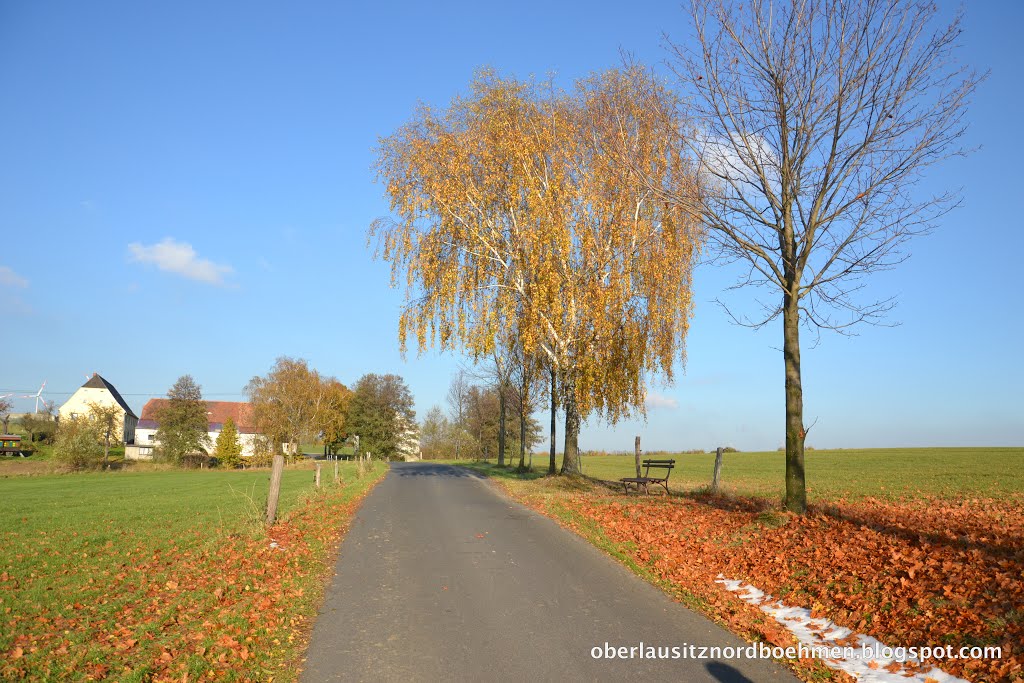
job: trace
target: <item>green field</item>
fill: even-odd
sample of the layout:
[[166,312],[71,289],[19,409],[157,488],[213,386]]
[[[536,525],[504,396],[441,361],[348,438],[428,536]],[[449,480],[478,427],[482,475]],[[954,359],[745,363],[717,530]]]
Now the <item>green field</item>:
[[[232,531],[251,506],[250,497],[260,504],[265,501],[268,479],[267,471],[172,470],[145,472],[100,472],[64,475],[0,478],[0,534],[20,536],[44,532],[57,535],[61,543],[51,542],[54,550],[76,550],[84,541],[78,539],[134,530],[170,537],[178,536],[197,526],[213,530],[220,528]],[[285,470],[280,505],[286,510],[294,505],[301,490],[311,487],[311,473],[303,470]],[[0,549],[0,565],[16,547],[6,542]]]
[[[217,651],[214,636],[191,635],[195,647],[206,651],[205,657],[182,651],[184,629],[232,634],[244,633],[244,613],[267,591],[289,589],[307,597],[290,604],[295,617],[316,609],[310,602],[319,581],[318,551],[288,560],[301,581],[276,588],[261,574],[256,552],[267,552],[268,539],[261,520],[269,481],[268,471],[166,470],[142,472],[113,472],[0,478],[0,656],[14,652],[30,665],[28,679],[79,679],[92,669],[120,661],[125,670],[102,673],[117,680],[147,680],[155,657],[173,649],[174,664],[185,660],[190,674],[211,673],[213,668],[227,666],[213,658],[228,649]],[[332,486],[332,467],[324,467],[325,490],[319,500],[332,501],[335,526],[345,517],[340,506],[359,495],[384,473],[380,465],[358,480],[355,464],[340,464],[345,487]],[[315,493],[311,468],[285,470],[278,518],[286,518]],[[252,667],[276,665],[289,655],[288,646],[255,652],[257,641],[277,636],[270,632],[251,632],[253,652],[241,665],[251,667],[242,679],[254,675]],[[239,607],[225,611],[229,594]],[[280,618],[280,629],[288,625],[287,614]]]
[[[811,501],[844,498],[878,497],[883,498],[981,496],[1001,498],[1024,493],[1024,448],[964,448],[853,449],[808,451],[805,456],[806,480]],[[781,497],[784,490],[785,456],[781,452],[724,453],[721,485],[725,491],[739,495]],[[690,492],[711,483],[715,454],[678,454],[645,454],[641,457],[674,458],[677,466],[670,478],[671,489]],[[583,455],[582,472],[588,476],[612,481],[635,475],[634,456],[630,455]],[[547,455],[534,454],[534,469],[542,473],[546,471]]]

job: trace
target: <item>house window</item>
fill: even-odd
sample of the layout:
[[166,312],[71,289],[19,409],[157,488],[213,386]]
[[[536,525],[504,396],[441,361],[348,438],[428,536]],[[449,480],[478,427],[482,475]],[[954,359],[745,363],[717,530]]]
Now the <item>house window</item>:
[[147,434],[147,439],[149,442],[153,442],[155,439],[155,435],[153,434],[149,434],[148,436]]

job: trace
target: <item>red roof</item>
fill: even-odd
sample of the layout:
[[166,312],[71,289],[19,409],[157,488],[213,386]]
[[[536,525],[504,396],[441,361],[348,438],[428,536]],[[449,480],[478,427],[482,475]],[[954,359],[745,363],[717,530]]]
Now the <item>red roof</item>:
[[[243,402],[213,401],[206,401],[209,423],[223,424],[229,417],[234,421],[239,432],[246,433],[256,433],[253,423],[251,403]],[[169,399],[152,398],[145,404],[142,411],[141,420],[157,420],[157,414],[162,407],[169,402]]]

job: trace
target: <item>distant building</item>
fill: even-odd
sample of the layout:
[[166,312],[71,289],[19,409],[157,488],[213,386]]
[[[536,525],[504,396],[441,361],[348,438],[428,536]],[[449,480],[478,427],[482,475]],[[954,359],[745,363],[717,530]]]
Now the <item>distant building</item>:
[[422,460],[422,456],[419,438],[419,429],[415,422],[408,421],[401,413],[397,413],[397,417],[402,430],[399,436],[397,449],[400,456],[406,461],[417,461]]
[[123,434],[123,443],[128,444],[134,443],[136,436],[136,429],[139,419],[134,413],[114,386],[95,372],[58,410],[58,414],[61,420],[87,416],[91,409],[91,404],[97,404],[103,406],[116,405],[122,412]]
[[[225,423],[229,418],[233,420],[238,432],[238,439],[242,449],[242,455],[248,457],[254,454],[256,440],[259,435],[253,423],[251,404],[244,402],[206,401],[208,423],[207,432],[211,445],[211,451]],[[159,445],[156,434],[159,427],[158,415],[161,409],[169,403],[169,399],[153,398],[144,405],[136,431],[136,448],[125,452],[128,459],[150,459],[153,455],[153,449]]]

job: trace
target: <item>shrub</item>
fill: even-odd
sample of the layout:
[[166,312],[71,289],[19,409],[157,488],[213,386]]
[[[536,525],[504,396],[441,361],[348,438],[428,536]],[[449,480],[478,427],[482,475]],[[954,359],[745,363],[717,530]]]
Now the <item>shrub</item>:
[[215,459],[204,453],[189,453],[179,456],[177,464],[181,467],[187,469],[196,469],[206,467],[212,467],[215,463]]
[[273,452],[273,447],[270,439],[263,435],[255,435],[252,441],[252,455],[244,460],[244,466],[249,467],[268,467],[272,464]]
[[270,467],[272,464],[273,455],[268,451],[259,451],[244,460],[244,466],[257,468]]
[[239,442],[237,429],[233,420],[229,417],[224,423],[221,431],[217,438],[215,449],[213,455],[217,460],[218,465],[232,469],[237,468],[241,465],[242,459],[242,447]]
[[54,458],[67,469],[76,470],[92,469],[101,465],[103,456],[103,448],[100,442],[100,437],[96,425],[90,420],[84,418],[63,420],[60,424],[55,437],[53,450]]

